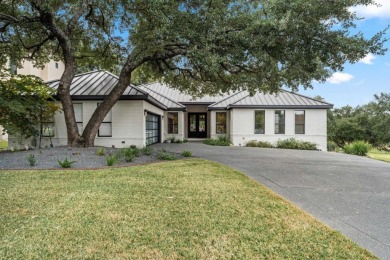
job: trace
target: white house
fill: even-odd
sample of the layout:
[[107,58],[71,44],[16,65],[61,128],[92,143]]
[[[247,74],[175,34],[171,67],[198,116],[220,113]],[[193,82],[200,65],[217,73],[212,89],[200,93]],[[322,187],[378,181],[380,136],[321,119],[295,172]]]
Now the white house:
[[[183,139],[215,138],[221,135],[227,135],[233,145],[240,146],[251,140],[260,140],[274,143],[279,140],[293,137],[297,139],[316,143],[319,149],[326,150],[327,144],[327,110],[334,105],[291,92],[281,91],[278,95],[258,93],[253,96],[244,91],[216,96],[207,96],[195,99],[159,82],[137,86],[129,86],[102,123],[95,141],[96,146],[108,146],[123,147],[131,145],[143,146],[161,142],[172,137]],[[75,76],[71,86],[71,95],[73,100],[76,117],[80,132],[88,121],[95,109],[115,85],[119,79],[114,75],[105,71],[96,71]],[[44,128],[55,131],[44,131],[43,146],[49,145],[51,141],[55,145],[67,145],[65,121],[62,114],[58,113],[52,121],[44,123]],[[58,86],[59,80],[48,82],[55,90]],[[11,138],[9,146],[17,146],[17,141]]]

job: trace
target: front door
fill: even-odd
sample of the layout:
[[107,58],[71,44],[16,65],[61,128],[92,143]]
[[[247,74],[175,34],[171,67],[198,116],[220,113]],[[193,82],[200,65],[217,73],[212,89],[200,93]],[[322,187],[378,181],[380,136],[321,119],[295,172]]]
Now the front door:
[[207,136],[207,113],[188,113],[188,137],[191,138],[206,138]]

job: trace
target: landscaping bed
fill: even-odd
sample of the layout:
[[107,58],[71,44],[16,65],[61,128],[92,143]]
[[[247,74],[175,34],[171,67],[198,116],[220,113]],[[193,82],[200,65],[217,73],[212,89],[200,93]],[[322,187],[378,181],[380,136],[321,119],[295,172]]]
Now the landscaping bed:
[[[68,161],[73,162],[70,166],[72,168],[88,169],[107,167],[108,163],[107,157],[115,157],[112,166],[117,166],[141,164],[150,163],[166,159],[164,158],[169,157],[169,160],[182,158],[182,155],[170,153],[166,151],[155,151],[151,148],[151,154],[146,155],[141,152],[136,156],[132,156],[131,161],[126,157],[125,149],[96,147],[84,148],[56,147],[51,148],[46,148],[24,151],[26,150],[14,151],[0,151],[0,169],[52,169],[61,168],[59,161],[62,162],[67,159]],[[30,165],[29,158],[33,158],[35,161],[34,165]],[[162,157],[161,154],[167,154],[171,156]],[[142,151],[142,149],[136,148],[137,150]],[[98,155],[102,150],[103,154]]]

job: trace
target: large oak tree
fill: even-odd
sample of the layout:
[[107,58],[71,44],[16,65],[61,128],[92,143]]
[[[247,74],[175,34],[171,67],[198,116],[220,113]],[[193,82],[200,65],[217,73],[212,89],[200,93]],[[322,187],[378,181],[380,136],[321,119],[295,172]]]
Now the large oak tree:
[[[341,1],[305,0],[239,0],[235,1],[213,0],[190,0],[186,1],[166,0],[147,1],[143,0],[49,0],[0,0],[0,59],[4,65],[8,56],[14,60],[31,59],[39,66],[50,58],[64,60],[65,68],[57,93],[62,103],[68,134],[68,146],[92,146],[101,122],[131,82],[131,75],[136,70],[152,75],[176,88],[196,96],[245,89],[251,92],[260,91],[277,92],[283,86],[296,90],[299,86],[310,87],[313,80],[324,82],[333,72],[342,70],[345,62],[356,62],[369,53],[383,55],[383,30],[371,38],[365,38],[362,33],[351,33],[350,29],[355,27],[356,16],[349,8],[361,4],[372,4],[374,0],[345,0]],[[101,105],[97,108],[80,136],[77,129],[69,88],[77,69],[87,65],[119,71],[119,81]]]

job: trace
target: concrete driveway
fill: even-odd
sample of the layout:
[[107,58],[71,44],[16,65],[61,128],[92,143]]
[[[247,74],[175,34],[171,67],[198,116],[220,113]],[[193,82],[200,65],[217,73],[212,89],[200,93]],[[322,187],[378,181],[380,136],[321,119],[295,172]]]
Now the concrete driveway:
[[191,150],[194,156],[222,163],[239,170],[273,190],[334,229],[339,231],[363,247],[367,249],[382,259],[390,259],[390,163],[382,162],[367,158],[342,154],[323,152],[243,147],[217,147],[205,145],[201,143],[188,143],[184,144],[159,144],[152,146],[156,149],[165,148],[169,151],[180,152],[184,150]]

